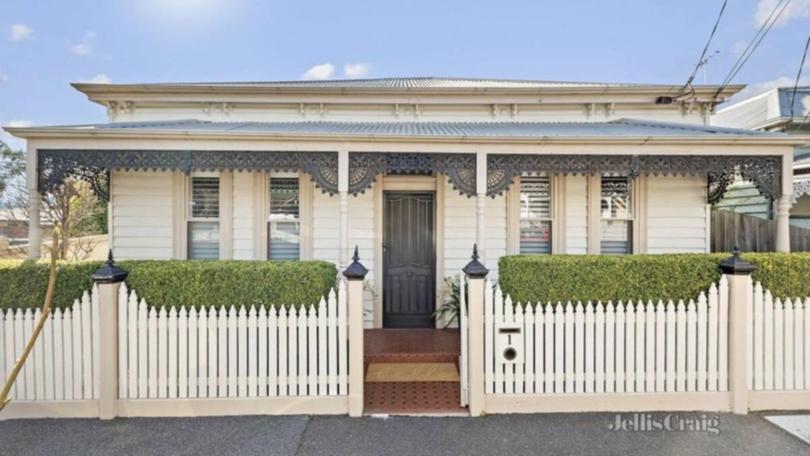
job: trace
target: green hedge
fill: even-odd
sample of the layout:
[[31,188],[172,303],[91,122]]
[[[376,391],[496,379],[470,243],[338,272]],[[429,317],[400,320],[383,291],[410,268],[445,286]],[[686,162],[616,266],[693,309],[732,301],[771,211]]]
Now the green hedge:
[[[653,299],[692,299],[720,277],[719,264],[729,254],[672,254],[667,255],[598,256],[594,255],[565,255],[543,256],[522,255],[502,257],[499,261],[499,282],[504,292],[510,294],[514,301],[527,302],[540,302],[573,300],[592,301]],[[742,257],[758,266],[752,278],[760,282],[776,296],[810,296],[810,253],[779,254],[775,253],[748,253]]]
[[[283,262],[261,261],[170,261],[123,261],[117,264],[130,272],[126,283],[152,306],[187,306],[206,307],[235,304],[254,305],[313,305],[336,284],[337,268],[331,263],[319,261]],[[48,276],[48,263],[42,262],[0,261],[0,308],[41,307],[46,292]],[[55,301],[55,305],[63,308],[72,304],[83,292],[91,287],[90,275],[102,262],[59,263]]]

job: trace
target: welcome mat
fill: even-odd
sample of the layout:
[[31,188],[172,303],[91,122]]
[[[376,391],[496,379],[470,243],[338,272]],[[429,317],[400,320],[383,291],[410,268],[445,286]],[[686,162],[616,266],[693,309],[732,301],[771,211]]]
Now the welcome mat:
[[459,375],[457,367],[454,363],[380,363],[372,362],[368,368],[365,379],[366,382],[459,382]]

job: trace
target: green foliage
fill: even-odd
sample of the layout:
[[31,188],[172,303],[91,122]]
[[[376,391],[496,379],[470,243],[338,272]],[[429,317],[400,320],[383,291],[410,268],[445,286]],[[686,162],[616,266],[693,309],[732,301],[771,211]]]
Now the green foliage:
[[7,146],[4,142],[0,141],[0,195],[2,195],[11,180],[17,177],[24,175],[25,167],[25,160],[24,153],[20,150],[13,150]]
[[[504,292],[510,294],[515,302],[582,301],[632,300],[683,299],[693,298],[720,278],[719,264],[729,254],[671,254],[664,255],[599,256],[595,255],[513,256],[502,257],[499,261],[499,282]],[[743,258],[755,264],[758,268],[753,275],[754,281],[759,281],[776,296],[810,296],[810,253],[779,254],[775,253],[744,254]]]
[[[167,261],[123,261],[117,264],[130,272],[126,283],[151,305],[168,307],[185,305],[199,308],[234,304],[247,306],[314,305],[336,285],[337,269],[332,263],[319,261],[297,262],[232,261],[201,260],[184,261],[171,260]],[[47,287],[48,265],[44,262],[0,261],[0,308],[41,307]],[[75,263],[59,263],[54,306],[65,308],[92,286],[90,276],[102,262],[79,262]]]
[[441,320],[445,322],[445,328],[449,327],[454,321],[458,321],[461,309],[461,292],[458,274],[453,276],[445,277],[441,294],[443,298],[443,304],[433,313],[433,317]]

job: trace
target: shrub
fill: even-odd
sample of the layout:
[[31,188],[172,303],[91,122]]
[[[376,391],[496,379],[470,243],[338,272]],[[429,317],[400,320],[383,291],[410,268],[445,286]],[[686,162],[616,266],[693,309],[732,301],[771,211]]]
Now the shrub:
[[[527,302],[538,302],[577,300],[587,301],[669,299],[692,299],[720,278],[719,264],[729,254],[671,254],[667,255],[633,255],[629,256],[567,255],[541,256],[522,255],[502,257],[499,262],[499,282],[504,292],[510,294],[514,301]],[[779,254],[775,253],[743,254],[743,258],[758,266],[753,276],[754,280],[759,281],[776,296],[810,296],[810,253]]]
[[[117,264],[128,271],[127,285],[133,289],[151,305],[168,307],[194,304],[197,308],[225,305],[313,305],[336,284],[337,268],[331,263],[318,261],[284,262],[260,261],[190,261],[168,260],[164,261],[123,261]],[[0,308],[41,307],[46,290],[48,277],[48,263],[42,262],[0,261]],[[59,263],[54,305],[63,308],[69,306],[92,286],[90,275],[102,262],[80,262],[76,263]]]

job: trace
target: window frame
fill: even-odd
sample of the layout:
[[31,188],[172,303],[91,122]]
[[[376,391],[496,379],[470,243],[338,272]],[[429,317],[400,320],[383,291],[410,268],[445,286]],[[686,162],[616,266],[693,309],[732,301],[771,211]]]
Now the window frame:
[[[551,255],[566,253],[565,219],[566,191],[565,175],[551,175],[545,176],[541,175],[537,177],[548,177],[550,185],[550,193]],[[521,176],[517,176],[506,193],[507,217],[507,253],[511,255],[520,255],[521,207]],[[529,172],[524,175],[530,177]]]
[[[517,219],[518,225],[517,232],[518,230],[517,248],[518,254],[526,254],[549,255],[553,254],[555,250],[554,244],[557,233],[555,229],[554,216],[555,203],[554,200],[555,194],[554,177],[543,175],[521,175],[516,183],[517,191],[518,218]],[[524,180],[537,178],[543,178],[547,180],[548,184],[548,217],[523,217],[524,202],[522,197]],[[550,237],[548,241],[549,247],[548,253],[524,253],[522,250],[522,233],[524,221],[532,222],[534,221],[547,222],[550,230]]]
[[294,260],[274,260],[277,261],[300,261],[305,259],[305,228],[307,228],[304,220],[305,208],[305,188],[308,181],[304,177],[302,173],[290,172],[274,172],[264,174],[264,185],[262,190],[264,197],[262,203],[264,208],[263,213],[263,238],[265,239],[264,252],[264,258],[270,261],[271,245],[270,218],[272,214],[272,200],[271,196],[272,186],[272,179],[290,178],[294,178],[298,180],[298,213],[297,217],[299,242],[298,240],[298,258]]
[[646,252],[646,222],[647,212],[646,208],[647,176],[635,176],[631,182],[630,201],[632,218],[603,218],[601,209],[602,195],[602,174],[596,174],[588,177],[587,185],[588,189],[588,253],[601,255],[601,225],[603,220],[622,220],[631,222],[630,236],[631,248],[627,254],[638,254]]
[[[192,223],[216,223],[218,228],[218,259],[223,258],[223,240],[224,236],[222,223],[224,206],[223,189],[223,177],[222,173],[216,172],[194,172],[187,176],[184,194],[184,255],[184,259],[192,259],[190,256],[191,252],[190,245],[192,241],[190,233]],[[218,178],[217,198],[218,197],[217,217],[195,217],[193,213],[193,180],[196,178]]]

